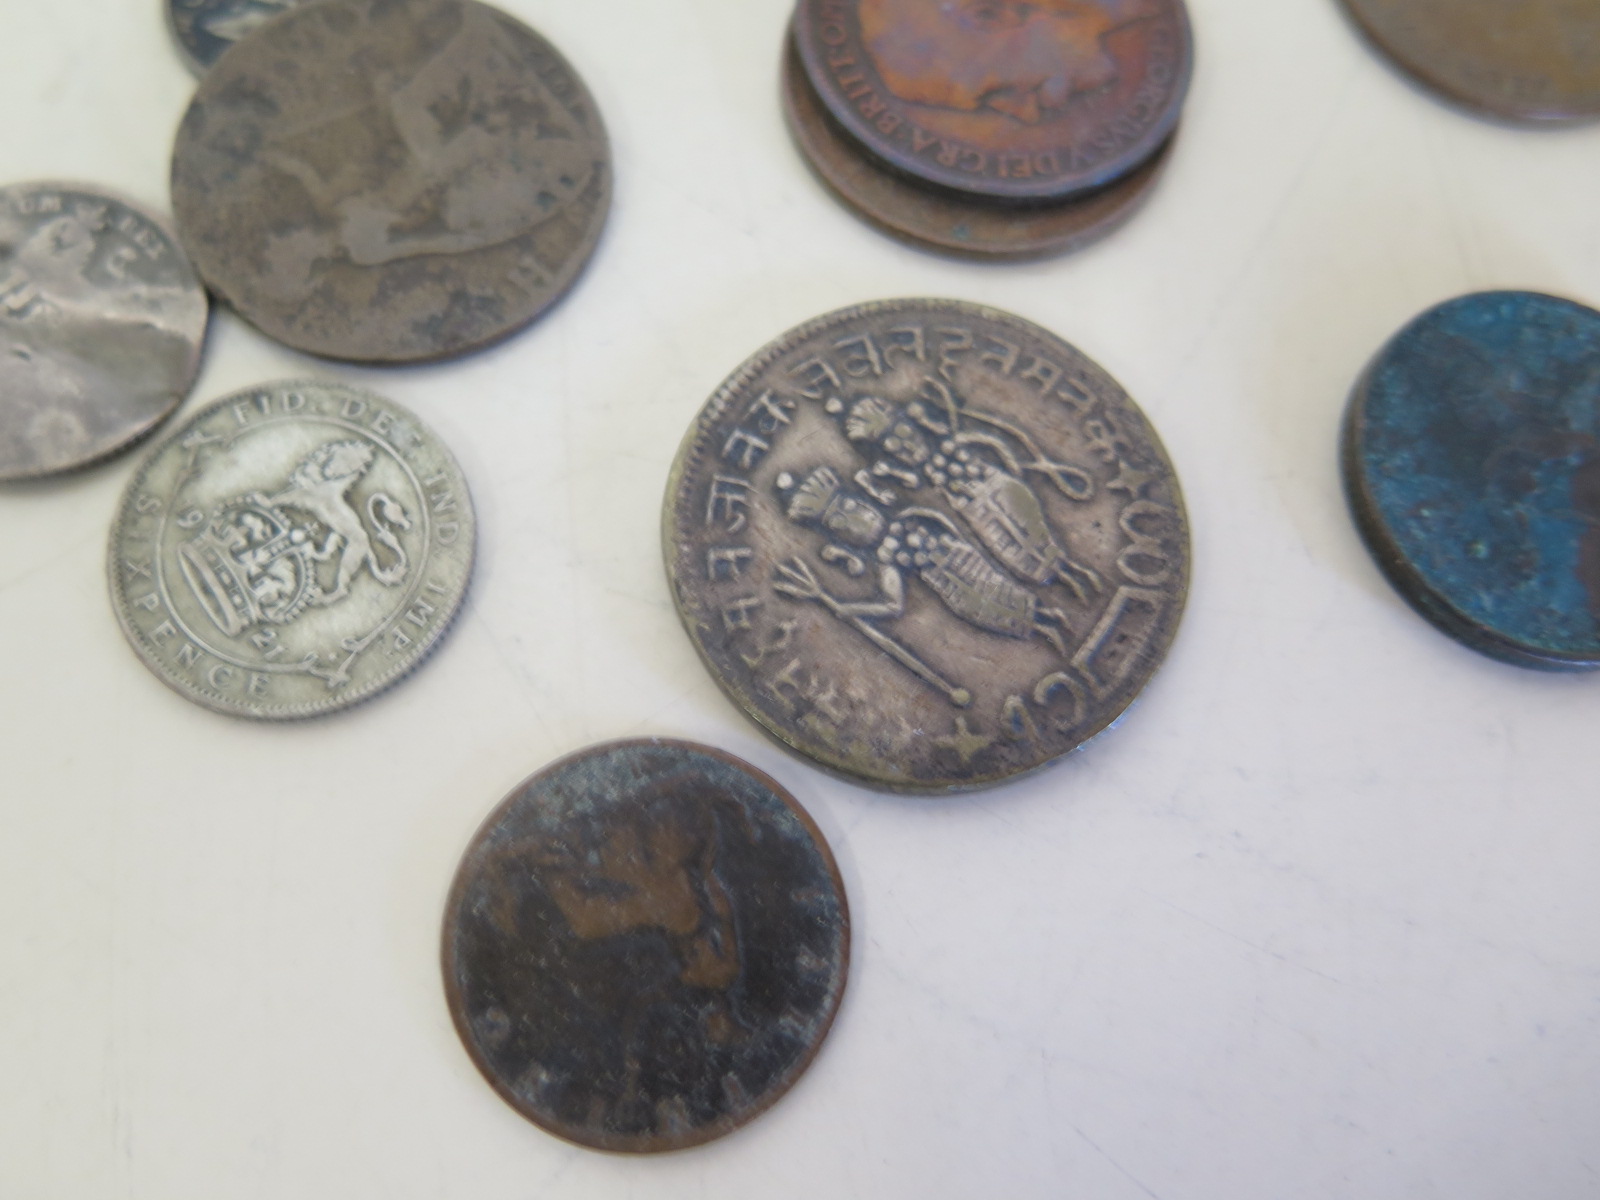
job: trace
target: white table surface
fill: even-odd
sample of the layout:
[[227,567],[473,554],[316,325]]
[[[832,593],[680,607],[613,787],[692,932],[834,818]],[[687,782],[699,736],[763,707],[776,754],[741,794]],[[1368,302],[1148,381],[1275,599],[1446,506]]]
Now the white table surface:
[[[1600,129],[1520,133],[1457,114],[1407,84],[1359,42],[1331,0],[1191,0],[1199,62],[1176,161],[1148,209],[1113,239],[1075,257],[1020,267],[953,262],[888,241],[838,206],[807,173],[784,132],[775,91],[786,0],[507,0],[505,7],[551,37],[589,81],[614,139],[617,200],[596,260],[566,303],[494,351],[427,369],[368,371],[301,358],[221,312],[189,406],[268,378],[309,373],[371,386],[414,408],[450,443],[471,480],[481,525],[480,566],[462,621],[434,659],[396,691],[335,718],[277,728],[218,717],[184,701],[138,664],[111,615],[102,574],[108,522],[137,454],[70,478],[0,491],[0,1196],[10,1198],[875,1198],[1580,1200],[1600,1192],[1600,678],[1540,675],[1479,658],[1417,619],[1379,577],[1347,519],[1335,471],[1335,432],[1351,380],[1386,337],[1426,305],[1468,290],[1521,285],[1600,302]],[[1181,471],[1193,523],[1196,570],[1186,621],[1167,665],[1122,727],[1041,776],[944,802],[883,796],[827,778],[766,739],[712,684],[679,626],[661,571],[658,512],[672,453],[705,398],[748,354],[803,319],[856,301],[910,295],[961,297],[1012,310],[1063,334],[1114,373],[1151,415]],[[465,841],[504,792],[550,759],[597,740],[654,734],[700,739],[747,758],[789,786],[832,839],[853,904],[855,969],[837,1025],[813,1068],[773,1111],[719,1144],[655,1159],[601,1156],[543,1135],[492,1094],[459,1046],[444,1005],[436,950],[443,899]],[[164,209],[170,140],[192,88],[153,0],[0,0],[2,176],[98,180]]]

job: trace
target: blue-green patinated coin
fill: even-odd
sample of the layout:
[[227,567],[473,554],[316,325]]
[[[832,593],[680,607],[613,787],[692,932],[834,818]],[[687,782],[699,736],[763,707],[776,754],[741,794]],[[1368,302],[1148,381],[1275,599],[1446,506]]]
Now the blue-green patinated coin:
[[1440,629],[1478,651],[1518,665],[1555,670],[1600,668],[1600,313],[1571,301],[1537,293],[1502,291],[1467,295],[1439,305],[1412,321],[1381,351],[1355,389],[1346,418],[1343,463],[1347,495],[1358,526],[1381,567],[1406,600]]

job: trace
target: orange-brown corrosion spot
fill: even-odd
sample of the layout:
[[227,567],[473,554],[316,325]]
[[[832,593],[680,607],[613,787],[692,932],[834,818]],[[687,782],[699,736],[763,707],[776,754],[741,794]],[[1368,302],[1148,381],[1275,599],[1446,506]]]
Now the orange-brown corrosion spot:
[[964,111],[995,110],[1027,124],[1036,124],[1075,95],[1104,87],[1116,79],[1116,65],[1101,40],[1119,24],[1105,5],[1084,0],[952,0],[931,5],[924,0],[861,0],[859,11],[863,38],[888,89],[908,102]]

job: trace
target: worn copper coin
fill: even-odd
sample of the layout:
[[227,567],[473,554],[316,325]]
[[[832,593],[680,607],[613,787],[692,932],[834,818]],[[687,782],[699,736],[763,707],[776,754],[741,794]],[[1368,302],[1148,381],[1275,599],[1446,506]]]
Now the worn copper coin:
[[148,432],[183,400],[196,374],[209,311],[206,295],[190,264],[163,221],[134,204],[86,184],[32,183],[0,187],[0,481],[31,478],[85,465],[117,451]]
[[1112,184],[1066,201],[999,205],[919,183],[882,165],[845,135],[822,107],[791,44],[786,47],[782,76],[784,108],[791,132],[815,172],[849,207],[890,233],[935,249],[988,258],[1022,258],[1064,253],[1081,248],[1120,228],[1148,199],[1171,157],[1172,138],[1143,164]]
[[811,82],[829,112],[857,142],[889,166],[929,183],[993,199],[1058,199],[1109,183],[1150,158],[1175,130],[1192,69],[1192,35],[1182,0],[802,0],[795,12],[795,40]]
[[1600,118],[1600,0],[1343,0],[1372,41],[1410,75],[1451,100],[1493,116],[1526,122],[1563,122]]
[[600,745],[558,761],[519,785],[478,831],[462,862],[446,905],[442,969],[450,1012],[471,1057],[497,1092],[521,1114],[551,1133],[592,1148],[629,1152],[667,1151],[698,1145],[739,1129],[778,1100],[809,1065],[834,1019],[845,986],[849,954],[849,914],[836,864],[819,830],[800,806],[772,779],[721,751],[682,742],[645,739]]
[[412,413],[373,393],[330,382],[298,381],[264,385],[234,394],[201,410],[152,451],[129,484],[114,522],[108,567],[114,609],[134,649],[156,676],[194,702],[231,715],[265,719],[299,718],[341,709],[377,694],[415,669],[448,630],[468,588],[475,546],[475,522],[464,479],[450,453]]
[[203,80],[179,130],[171,177],[180,233],[207,284],[266,334],[301,350],[341,359],[388,363],[435,359],[483,346],[523,326],[551,305],[573,281],[596,245],[610,200],[610,158],[600,117],[581,80],[550,44],[514,19],[475,0],[317,0],[271,21],[223,57]]
[[1444,632],[1481,652],[1518,665],[1556,670],[1600,667],[1600,312],[1567,300],[1529,292],[1488,292],[1460,297],[1435,307],[1408,324],[1377,356],[1354,392],[1346,420],[1342,460],[1347,493],[1359,529],[1388,578],[1410,603]]
[[1189,532],[1176,476],[1152,428],[1117,383],[1078,350],[1029,322],[994,310],[952,301],[900,300],[840,310],[786,334],[740,368],[713,396],[689,432],[669,480],[664,531],[668,577],[685,626],[716,680],[745,711],[784,743],[825,766],[875,786],[907,791],[954,791],[991,785],[1048,764],[1106,728],[1132,703],[1164,657],[1179,623],[1189,576]]
[[266,21],[296,5],[300,0],[166,0],[169,23],[186,63],[196,75],[203,75],[222,53],[238,41],[261,27]]

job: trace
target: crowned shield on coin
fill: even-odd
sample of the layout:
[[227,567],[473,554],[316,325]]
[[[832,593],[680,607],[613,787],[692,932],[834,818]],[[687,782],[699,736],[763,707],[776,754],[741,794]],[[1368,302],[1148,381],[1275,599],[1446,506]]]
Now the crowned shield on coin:
[[1013,316],[954,302],[912,300],[843,309],[781,338],[724,384],[691,430],[669,485],[665,535],[669,573],[684,622],[719,683],[767,730],[825,765],[882,787],[932,791],[984,786],[1042,766],[1106,727],[1133,701],[1165,654],[1181,614],[1188,576],[1188,532],[1178,484],[1159,442],[1137,408],[1105,373],[1065,342]]
[[475,527],[464,481],[451,456],[413,415],[381,397],[340,385],[308,382],[267,385],[209,406],[153,452],[129,487],[113,533],[110,568],[113,598],[125,630],[146,664],[180,693],[219,711],[264,718],[298,717],[340,708],[376,693],[415,667],[447,630],[464,595],[472,560]]

